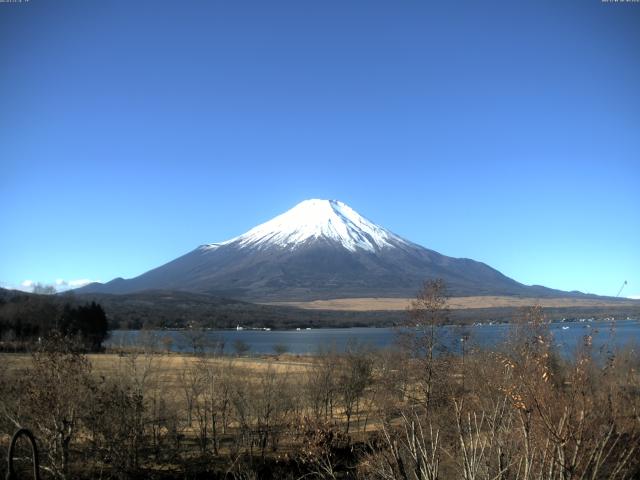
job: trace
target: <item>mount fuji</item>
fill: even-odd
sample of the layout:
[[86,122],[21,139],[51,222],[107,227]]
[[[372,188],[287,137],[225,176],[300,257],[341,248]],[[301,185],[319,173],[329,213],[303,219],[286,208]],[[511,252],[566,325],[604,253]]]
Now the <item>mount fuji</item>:
[[368,220],[344,203],[333,200],[310,199],[302,202],[286,212],[236,237],[221,243],[205,244],[170,262],[132,279],[118,278],[104,284],[94,283],[77,290],[81,293],[130,293],[148,290],[176,290],[217,295],[256,301],[298,301],[360,297],[412,297],[426,279],[440,278],[445,281],[450,295],[457,296],[487,295],[532,296],[567,296],[571,294],[538,286],[525,286],[483,263],[469,259],[449,257],[415,244]]

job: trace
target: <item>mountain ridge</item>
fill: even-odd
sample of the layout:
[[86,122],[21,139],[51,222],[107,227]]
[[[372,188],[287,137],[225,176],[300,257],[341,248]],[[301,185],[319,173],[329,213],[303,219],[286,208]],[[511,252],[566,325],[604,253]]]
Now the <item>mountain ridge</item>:
[[412,297],[427,278],[443,278],[452,296],[495,295],[528,296],[579,296],[584,294],[559,291],[540,286],[526,286],[483,263],[471,259],[449,257],[409,241],[370,221],[345,204],[336,200],[309,199],[299,203],[291,209],[227,241],[201,245],[184,255],[131,279],[116,278],[104,284],[93,283],[76,290],[80,293],[130,293],[148,290],[178,290],[210,294],[253,301],[296,301],[359,297]]

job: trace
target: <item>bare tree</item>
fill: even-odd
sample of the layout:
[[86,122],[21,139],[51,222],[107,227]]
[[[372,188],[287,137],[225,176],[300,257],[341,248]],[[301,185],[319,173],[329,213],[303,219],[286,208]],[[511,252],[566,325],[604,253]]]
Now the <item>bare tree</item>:
[[249,344],[248,345],[245,341],[238,339],[233,342],[233,347],[235,351],[238,356],[243,356],[247,354],[251,348]]
[[281,343],[279,343],[272,346],[273,350],[275,354],[279,357],[283,355],[289,351],[289,347],[285,344]]
[[292,409],[293,399],[290,394],[288,383],[288,375],[285,371],[277,373],[270,364],[267,369],[261,372],[258,385],[253,398],[253,408],[255,419],[255,428],[260,448],[261,457],[264,458],[269,442],[274,451],[276,450],[281,430],[285,424],[285,420]]
[[220,435],[226,433],[228,422],[230,402],[230,395],[228,379],[234,369],[233,364],[221,365],[203,357],[194,367],[193,375],[196,382],[192,391],[195,416],[198,429],[198,438],[202,454],[207,452],[211,444],[214,454],[218,454]]
[[382,425],[382,441],[385,448],[380,451],[367,455],[365,461],[360,466],[362,477],[380,480],[437,480],[440,476],[440,465],[443,452],[440,433],[429,421],[426,426],[420,415],[413,410],[402,414],[399,427],[393,428],[387,424]]
[[56,293],[56,289],[53,285],[49,285],[43,284],[38,282],[32,285],[32,292],[36,294],[45,295],[55,295]]
[[197,398],[199,396],[202,389],[202,383],[203,379],[201,370],[199,369],[188,360],[184,358],[182,367],[179,374],[179,384],[184,396],[186,408],[187,420],[187,425],[191,428],[193,421],[193,413]]
[[448,301],[444,282],[440,279],[426,281],[408,309],[408,320],[399,334],[400,344],[407,349],[410,355],[414,360],[416,367],[416,381],[422,403],[428,408],[432,400],[434,388],[438,373],[436,357],[437,349],[440,344],[439,339],[440,327],[447,323],[449,316]]
[[206,332],[202,326],[198,324],[191,324],[182,332],[185,339],[190,348],[191,348],[194,355],[202,354],[204,351],[206,343]]
[[339,390],[346,419],[346,433],[349,433],[352,417],[359,414],[360,401],[364,394],[367,387],[371,384],[372,380],[373,361],[368,351],[358,344],[352,344],[347,347],[345,354],[341,359],[338,376],[339,380]]
[[313,367],[308,370],[306,374],[305,391],[308,402],[315,418],[321,419],[325,422],[329,421],[333,416],[333,409],[338,388],[338,379],[336,373],[336,365],[338,358],[334,351],[322,350],[315,355]]

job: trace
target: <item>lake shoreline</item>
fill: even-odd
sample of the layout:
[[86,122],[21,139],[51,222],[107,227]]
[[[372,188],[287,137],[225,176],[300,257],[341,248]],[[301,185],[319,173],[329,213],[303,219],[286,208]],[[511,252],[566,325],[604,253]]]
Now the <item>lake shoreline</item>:
[[[375,349],[385,349],[394,345],[400,327],[351,327],[347,328],[324,328],[276,330],[240,329],[201,329],[113,330],[104,345],[108,349],[128,348],[151,345],[155,349],[179,353],[218,350],[226,355],[237,348],[256,355],[275,353],[275,348],[284,353],[309,355],[321,349],[331,349],[340,352],[355,343]],[[560,350],[566,352],[573,351],[583,340],[585,336],[591,336],[596,347],[610,343],[620,347],[631,342],[640,343],[640,319],[604,320],[586,320],[578,321],[550,322],[549,328]],[[494,323],[469,325],[446,325],[439,329],[442,344],[454,352],[460,349],[461,338],[466,338],[467,344],[483,348],[492,348],[505,340],[515,323]]]

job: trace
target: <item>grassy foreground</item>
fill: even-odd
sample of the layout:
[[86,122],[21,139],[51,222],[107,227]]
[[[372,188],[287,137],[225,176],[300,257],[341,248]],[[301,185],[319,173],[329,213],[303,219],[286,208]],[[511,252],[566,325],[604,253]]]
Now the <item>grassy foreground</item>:
[[[589,336],[571,360],[559,357],[540,309],[530,309],[507,342],[491,351],[476,350],[469,338],[462,355],[452,356],[438,349],[436,311],[422,310],[421,334],[403,337],[400,351],[373,351],[355,344],[339,355],[329,351],[311,357],[277,356],[254,358],[190,356],[147,351],[84,355],[66,338],[47,339],[33,354],[5,354],[0,357],[0,446],[5,450],[11,433],[19,426],[31,428],[39,441],[43,478],[282,478],[427,480],[444,479],[527,479],[638,478],[640,471],[640,356],[637,351],[594,350]],[[23,448],[16,457],[28,457]]]

